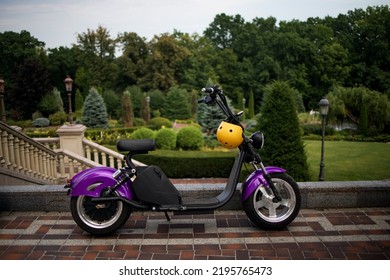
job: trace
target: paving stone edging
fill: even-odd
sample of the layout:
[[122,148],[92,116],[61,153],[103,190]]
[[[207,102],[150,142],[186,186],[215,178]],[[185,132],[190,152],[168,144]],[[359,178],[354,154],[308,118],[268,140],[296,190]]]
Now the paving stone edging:
[[[353,181],[331,182],[302,182],[298,183],[302,196],[302,208],[312,209],[317,208],[349,208],[372,207],[390,207],[390,180],[384,180],[382,181]],[[62,185],[29,185],[25,186],[0,186],[0,211],[69,211],[69,199]],[[220,193],[223,189],[225,185],[220,183],[217,184],[208,183],[204,184],[176,184],[176,186],[184,198],[189,197],[201,198],[214,196]],[[228,210],[236,210],[241,209],[240,194],[240,185],[233,198],[221,209]]]

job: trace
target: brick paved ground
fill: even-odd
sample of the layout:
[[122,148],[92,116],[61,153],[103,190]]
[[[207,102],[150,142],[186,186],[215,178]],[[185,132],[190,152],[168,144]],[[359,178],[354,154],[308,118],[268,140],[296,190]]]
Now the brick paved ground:
[[367,208],[363,209],[342,209],[321,210],[302,209],[298,218],[284,231],[264,231],[253,227],[243,211],[217,211],[213,214],[191,215],[173,215],[171,222],[167,222],[163,214],[135,212],[127,223],[116,233],[107,237],[95,237],[85,233],[74,223],[69,212],[50,213],[38,212],[0,213],[0,259],[5,260],[22,259],[26,260],[79,259],[152,259],[156,260],[169,259],[290,259],[390,259],[390,208]]

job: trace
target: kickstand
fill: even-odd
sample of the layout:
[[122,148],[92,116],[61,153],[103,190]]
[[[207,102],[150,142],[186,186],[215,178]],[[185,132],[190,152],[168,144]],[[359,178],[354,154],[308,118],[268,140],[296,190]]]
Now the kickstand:
[[164,211],[167,221],[170,221],[171,220],[169,216],[167,211]]

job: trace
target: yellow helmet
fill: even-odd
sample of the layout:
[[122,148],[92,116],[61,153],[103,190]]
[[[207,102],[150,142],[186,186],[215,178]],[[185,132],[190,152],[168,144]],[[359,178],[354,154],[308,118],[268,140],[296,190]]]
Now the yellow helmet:
[[242,138],[243,130],[241,126],[222,121],[219,126],[218,130],[217,131],[217,138],[220,143],[226,148],[232,149],[238,147],[243,141],[243,136]]

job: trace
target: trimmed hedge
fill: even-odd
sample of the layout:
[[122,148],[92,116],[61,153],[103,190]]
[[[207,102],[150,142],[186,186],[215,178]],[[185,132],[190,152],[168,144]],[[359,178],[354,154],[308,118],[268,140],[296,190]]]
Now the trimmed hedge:
[[[302,126],[304,134],[305,135],[312,135],[310,134],[318,135],[322,136],[322,126],[320,125],[311,124],[307,124]],[[325,134],[328,135],[334,135],[335,133],[335,129],[329,126],[326,126],[325,129]]]
[[160,167],[169,178],[228,178],[235,159],[231,154],[209,157],[200,158],[198,157],[177,157],[148,154],[146,155],[137,155],[133,158],[148,165],[156,165]]

